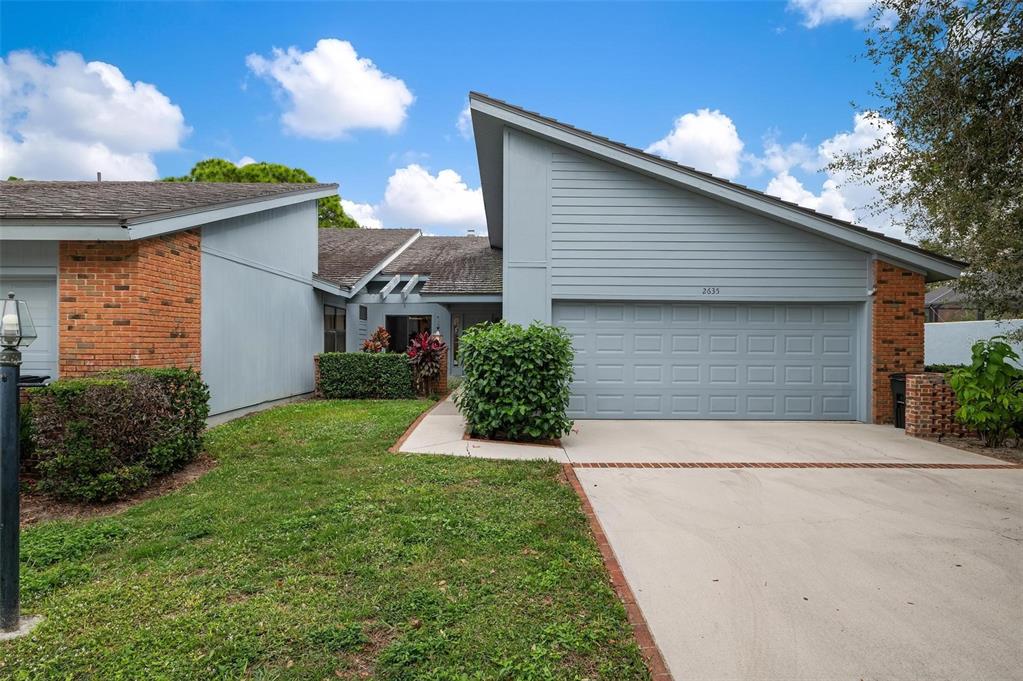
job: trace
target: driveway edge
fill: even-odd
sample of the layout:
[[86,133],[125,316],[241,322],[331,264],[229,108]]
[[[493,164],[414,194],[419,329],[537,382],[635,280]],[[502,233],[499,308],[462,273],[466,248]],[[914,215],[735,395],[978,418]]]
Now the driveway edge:
[[394,444],[389,447],[387,451],[390,453],[400,453],[400,448],[416,428],[430,413],[441,405],[447,399],[447,395],[438,399],[433,405],[423,412],[411,423]]
[[608,540],[588,498],[576,474],[572,464],[564,463],[561,468],[568,482],[579,498],[609,575],[613,588],[624,606],[635,638],[653,681],[673,681],[673,677],[665,662],[664,658],[653,637],[648,624],[625,577],[617,558]]

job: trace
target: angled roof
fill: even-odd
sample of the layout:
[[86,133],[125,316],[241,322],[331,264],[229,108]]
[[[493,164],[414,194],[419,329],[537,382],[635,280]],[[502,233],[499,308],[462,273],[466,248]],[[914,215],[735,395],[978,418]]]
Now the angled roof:
[[176,182],[121,182],[5,181],[0,184],[0,217],[7,219],[65,219],[130,221],[169,213],[255,201],[282,195],[337,189],[337,184]]
[[373,275],[394,255],[420,234],[419,229],[322,229],[318,230],[319,238],[319,257],[318,276],[345,288],[351,288],[361,281]]
[[489,234],[492,242],[499,247],[503,239],[503,128],[508,126],[575,150],[711,197],[847,244],[856,248],[878,253],[925,271],[930,282],[957,277],[967,264],[863,227],[804,207],[672,161],[477,92],[470,92],[469,96]]
[[324,183],[258,183],[73,181],[2,181],[0,185],[0,235],[6,239],[74,239],[121,240],[141,238],[277,207],[323,198],[337,193],[337,185]]
[[492,247],[487,237],[473,236],[424,236],[415,241],[392,262],[383,268],[382,274],[428,274],[428,279],[420,292],[424,294],[500,294],[502,290],[502,254],[500,250]]

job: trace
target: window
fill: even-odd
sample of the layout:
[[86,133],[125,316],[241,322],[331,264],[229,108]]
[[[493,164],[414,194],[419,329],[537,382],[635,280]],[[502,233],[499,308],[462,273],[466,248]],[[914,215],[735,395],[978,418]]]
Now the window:
[[346,312],[344,308],[328,305],[324,305],[324,320],[323,324],[324,336],[324,352],[344,352],[346,349]]
[[389,350],[393,352],[403,352],[407,351],[410,340],[415,336],[423,332],[430,333],[432,321],[432,317],[428,315],[422,316],[388,315],[385,322],[386,328],[390,335],[390,345]]
[[368,321],[368,310],[367,306],[361,305],[359,307],[359,317],[360,321]]

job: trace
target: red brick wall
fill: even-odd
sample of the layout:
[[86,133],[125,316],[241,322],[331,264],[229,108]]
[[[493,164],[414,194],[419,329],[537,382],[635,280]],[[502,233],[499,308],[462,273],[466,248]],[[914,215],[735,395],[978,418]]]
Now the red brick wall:
[[111,368],[127,366],[157,366],[200,367],[201,357],[200,237],[198,232],[188,231],[134,242],[61,242],[59,253],[59,370],[62,377],[82,376]]
[[906,416],[906,434],[920,437],[940,437],[946,435],[955,435],[962,436],[968,434],[968,430],[957,422],[954,415],[959,406],[954,391],[946,382],[944,374],[933,372],[907,375]]
[[924,304],[925,284],[924,275],[902,269],[889,263],[877,260],[874,271],[876,292],[874,297],[872,327],[873,417],[875,423],[893,423],[893,408],[889,375],[893,373],[918,373],[924,370]]

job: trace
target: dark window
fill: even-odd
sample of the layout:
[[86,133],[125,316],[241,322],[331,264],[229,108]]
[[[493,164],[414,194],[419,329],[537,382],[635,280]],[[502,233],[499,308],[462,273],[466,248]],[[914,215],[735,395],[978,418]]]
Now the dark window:
[[346,328],[346,312],[344,308],[328,305],[324,305],[324,352],[344,352],[346,348],[345,334]]
[[368,320],[368,308],[365,306],[359,305],[359,318],[362,322]]
[[393,352],[404,352],[408,349],[409,341],[416,335],[423,332],[429,333],[431,330],[432,316],[387,315],[385,320],[386,328],[390,335],[390,345],[389,350]]

